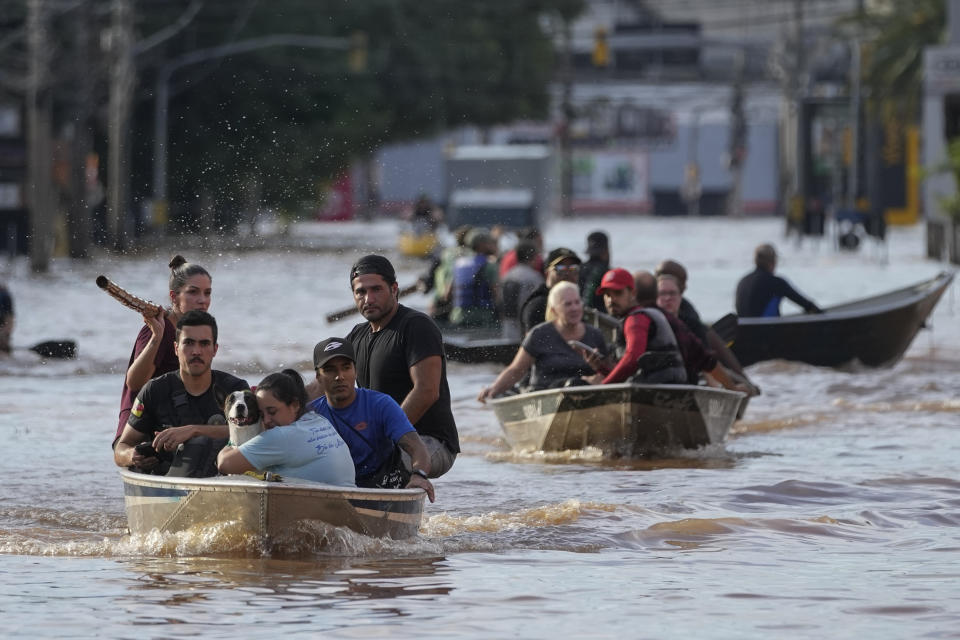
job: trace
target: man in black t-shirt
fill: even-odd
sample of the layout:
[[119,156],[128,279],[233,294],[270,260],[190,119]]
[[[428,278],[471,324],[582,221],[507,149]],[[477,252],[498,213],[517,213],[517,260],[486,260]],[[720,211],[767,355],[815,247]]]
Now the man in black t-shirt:
[[350,271],[350,282],[357,308],[367,321],[354,327],[347,337],[354,347],[358,385],[390,395],[401,407],[425,444],[430,454],[429,478],[439,477],[451,468],[460,449],[456,425],[452,414],[450,393],[446,373],[446,362],[440,329],[428,315],[398,304],[398,288],[392,264],[382,256],[369,254],[357,261]]
[[[195,310],[185,313],[178,322],[174,348],[179,362],[179,369],[150,380],[138,393],[126,426],[114,446],[114,457],[116,465],[150,473],[165,473],[168,463],[173,463],[170,475],[212,475],[216,468],[197,460],[213,461],[229,435],[223,411],[224,400],[231,392],[250,388],[245,381],[224,372],[212,370],[211,365],[218,348],[216,320],[207,312]],[[145,443],[151,444],[154,452],[138,452],[136,446]]]

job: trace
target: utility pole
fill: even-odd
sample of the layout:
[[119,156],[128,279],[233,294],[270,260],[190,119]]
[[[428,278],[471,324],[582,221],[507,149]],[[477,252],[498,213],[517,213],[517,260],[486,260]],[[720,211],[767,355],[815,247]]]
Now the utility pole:
[[90,123],[93,113],[93,87],[96,79],[91,77],[91,69],[96,68],[91,62],[91,32],[89,4],[88,0],[83,0],[73,19],[74,42],[73,61],[74,65],[73,74],[74,109],[73,136],[71,150],[70,200],[67,210],[67,222],[69,253],[70,258],[88,258],[91,235],[90,204],[87,199],[87,182],[86,169],[87,159],[93,148],[93,139]]
[[43,273],[48,271],[53,247],[53,214],[52,151],[51,137],[52,103],[49,84],[49,56],[50,46],[47,33],[47,21],[42,0],[28,0],[27,29],[29,65],[26,96],[28,149],[28,199],[30,214],[30,265],[34,272]]
[[572,61],[572,20],[565,16],[562,21],[563,35],[563,45],[561,67],[561,124],[559,135],[561,165],[560,170],[561,212],[562,218],[571,218],[573,214],[572,200],[573,196],[573,165],[571,135],[571,128],[574,115],[574,110],[572,104],[572,86],[573,82]]
[[745,50],[739,49],[736,55],[734,83],[732,87],[729,155],[729,166],[732,176],[732,188],[727,200],[727,215],[731,217],[742,217],[744,213],[742,203],[742,188],[743,166],[747,151],[747,126],[744,108]]
[[129,0],[112,0],[111,11],[111,26],[109,42],[110,70],[108,141],[107,242],[109,247],[121,251],[127,247],[126,226],[128,203],[129,173],[129,124],[132,94],[135,81],[135,73],[133,63],[133,11]]

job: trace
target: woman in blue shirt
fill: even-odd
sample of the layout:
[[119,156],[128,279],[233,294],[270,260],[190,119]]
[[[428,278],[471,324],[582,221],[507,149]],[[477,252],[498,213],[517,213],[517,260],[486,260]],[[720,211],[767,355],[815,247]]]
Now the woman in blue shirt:
[[265,431],[238,447],[227,445],[218,455],[218,469],[225,474],[237,474],[249,471],[271,471],[285,478],[290,477],[339,486],[355,486],[355,470],[349,448],[327,419],[308,409],[306,393],[301,376],[294,370],[289,369],[268,375],[256,388],[256,395]]

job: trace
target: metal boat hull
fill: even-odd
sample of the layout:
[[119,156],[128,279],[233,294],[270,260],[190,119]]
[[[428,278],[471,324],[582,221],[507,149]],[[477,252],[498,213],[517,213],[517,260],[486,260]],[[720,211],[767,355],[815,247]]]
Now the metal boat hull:
[[828,308],[821,314],[808,314],[766,318],[739,318],[732,350],[743,366],[771,359],[782,359],[803,362],[818,366],[837,367],[856,362],[869,367],[891,366],[900,360],[953,278],[953,273],[942,273],[934,279],[881,295]]
[[544,390],[496,399],[491,402],[511,449],[522,451],[559,451],[596,447],[611,455],[634,457],[646,456],[677,448],[693,448],[723,441],[736,418],[738,409],[746,396],[742,393],[699,386],[683,385],[646,385],[625,383]]
[[176,532],[199,526],[238,521],[248,533],[270,540],[304,520],[320,521],[335,526],[348,528],[368,536],[400,539],[415,536],[421,523],[425,493],[418,489],[401,490],[355,489],[302,481],[284,482],[264,482],[248,476],[237,475],[208,478],[174,478],[141,474],[121,469],[129,530],[134,534],[143,534],[155,529],[166,532]]

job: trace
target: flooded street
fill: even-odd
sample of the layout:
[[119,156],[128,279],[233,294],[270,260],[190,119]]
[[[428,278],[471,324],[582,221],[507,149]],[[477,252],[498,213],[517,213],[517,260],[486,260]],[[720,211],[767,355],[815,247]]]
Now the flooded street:
[[[474,401],[478,391],[498,374],[499,366],[449,364],[449,380],[463,451],[450,473],[436,481],[437,502],[427,505],[419,538],[403,542],[376,540],[340,530],[316,530],[310,540],[282,541],[268,558],[227,527],[172,535],[127,536],[121,483],[110,451],[127,359],[142,319],[95,287],[100,273],[138,295],[159,302],[165,300],[168,254],[76,264],[61,258],[47,276],[32,276],[21,259],[3,272],[18,308],[14,344],[23,347],[52,338],[76,339],[78,360],[43,362],[25,349],[0,362],[0,431],[5,441],[0,489],[0,627],[5,637],[284,637],[590,638],[957,637],[960,615],[960,308],[955,281],[902,361],[891,369],[839,371],[780,361],[760,363],[747,371],[762,390],[724,444],[659,460],[604,460],[594,451],[516,454],[507,450],[492,410]],[[732,311],[735,282],[752,268],[752,249],[759,242],[774,241],[782,257],[777,271],[822,307],[930,279],[946,266],[925,259],[922,228],[892,228],[885,249],[866,242],[858,253],[838,253],[829,241],[785,241],[780,220],[654,219],[600,218],[556,223],[545,230],[546,249],[565,245],[583,254],[587,232],[602,228],[610,234],[613,265],[648,270],[665,257],[683,262],[690,275],[687,295],[707,321]],[[256,383],[269,372],[292,366],[310,377],[312,347],[319,339],[348,333],[357,316],[327,326],[323,315],[351,304],[347,272],[352,261],[378,245],[395,258],[395,223],[304,225],[294,232],[313,239],[315,250],[239,251],[225,245],[208,251],[178,250],[211,271],[220,348],[213,365]],[[413,259],[395,259],[401,287],[415,280],[423,265]],[[424,308],[426,296],[404,297],[404,304]]]

